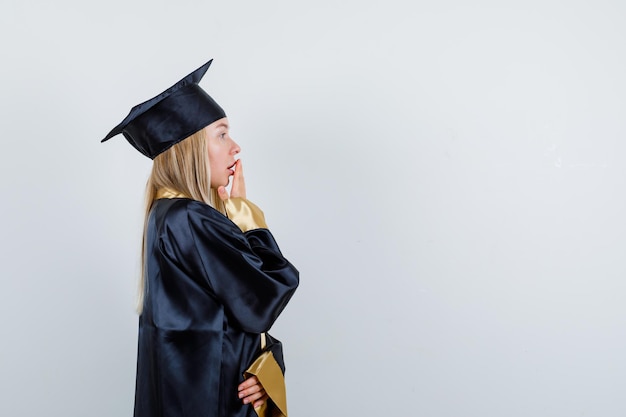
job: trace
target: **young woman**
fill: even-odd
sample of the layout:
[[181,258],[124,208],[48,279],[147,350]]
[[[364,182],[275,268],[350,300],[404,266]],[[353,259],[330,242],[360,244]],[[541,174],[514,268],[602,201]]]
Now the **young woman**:
[[[239,145],[230,137],[228,120],[223,110],[198,84],[210,65],[210,61],[161,94],[133,108],[127,118],[109,133],[103,142],[120,133],[139,151],[154,160],[146,192],[147,207],[143,248],[143,266],[140,296],[139,341],[135,407],[135,417],[222,416],[287,415],[283,378],[284,368],[281,343],[266,334],[293,294],[299,283],[298,271],[284,258],[266,225],[262,211],[247,199],[241,159],[237,160]],[[225,190],[232,176],[231,194]]]

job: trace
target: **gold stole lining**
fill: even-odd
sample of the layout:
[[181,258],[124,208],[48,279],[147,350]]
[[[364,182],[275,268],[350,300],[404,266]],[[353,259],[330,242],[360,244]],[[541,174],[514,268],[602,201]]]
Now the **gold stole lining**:
[[[263,228],[267,228],[263,211],[253,203],[243,198],[237,197],[232,197],[223,202],[227,217],[234,223],[244,232],[255,229]],[[178,198],[191,198],[183,193],[166,188],[161,188],[157,190],[156,199],[169,198],[167,199]]]
[[158,188],[156,195],[156,199],[161,199],[165,198],[169,199],[178,198],[190,198],[182,193],[171,190],[167,188],[160,188],[159,190]]
[[251,202],[245,199],[237,197],[232,197],[224,202],[225,208],[229,219],[232,221],[244,232],[255,229],[263,228],[267,228],[263,212],[260,208]]

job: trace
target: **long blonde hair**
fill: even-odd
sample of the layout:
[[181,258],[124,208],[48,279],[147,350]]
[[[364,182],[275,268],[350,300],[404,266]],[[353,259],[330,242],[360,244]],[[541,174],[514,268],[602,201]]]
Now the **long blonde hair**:
[[224,206],[215,189],[210,188],[210,167],[208,155],[206,128],[191,135],[154,158],[152,170],[146,185],[144,226],[141,261],[141,272],[138,291],[137,311],[141,314],[144,302],[145,294],[148,290],[146,283],[146,247],[147,229],[150,212],[156,200],[159,191],[164,189],[207,204],[225,214]]

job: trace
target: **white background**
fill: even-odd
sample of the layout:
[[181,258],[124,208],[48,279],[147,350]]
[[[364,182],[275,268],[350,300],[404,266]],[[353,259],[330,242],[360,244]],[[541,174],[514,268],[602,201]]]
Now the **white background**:
[[2,144],[0,226],[0,416],[108,417],[132,415],[138,322],[134,310],[142,221],[143,191],[151,163],[119,137],[103,145],[98,142],[136,104],[157,94],[211,58],[216,59],[201,84],[225,109],[243,151],[249,197],[262,207],[284,254],[301,270],[301,286],[272,331],[285,344],[291,416],[557,417],[626,415],[626,260],[626,117],[626,4],[621,1],[318,1],[303,3],[292,1],[3,1],[0,11],[0,128]]

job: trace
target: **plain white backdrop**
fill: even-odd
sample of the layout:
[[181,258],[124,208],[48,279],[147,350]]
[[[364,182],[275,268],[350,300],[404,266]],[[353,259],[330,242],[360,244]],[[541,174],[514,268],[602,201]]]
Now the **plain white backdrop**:
[[211,58],[215,61],[201,84],[225,109],[243,153],[249,197],[261,207],[284,253],[301,270],[301,286],[271,332],[285,344],[290,412],[291,416],[556,417],[626,415],[626,303],[626,194],[626,5],[619,1],[325,1],[305,2],[284,1],[3,1],[0,10],[0,129],[2,142],[0,225],[0,416],[130,417],[133,405],[137,328],[134,306],[142,222],[143,189],[151,164],[120,137],[101,145],[98,141],[138,103],[158,93]]

